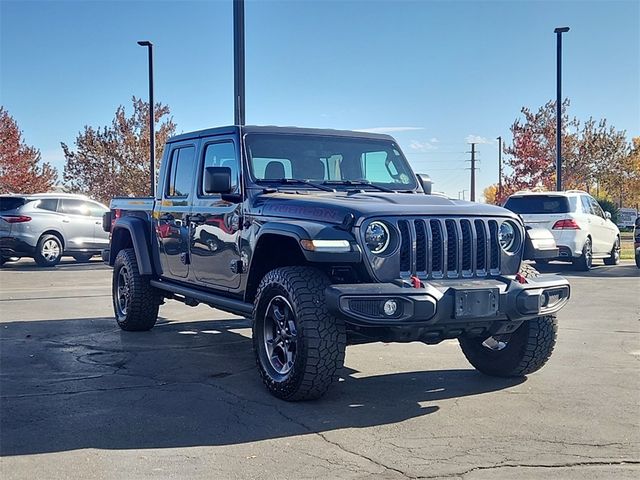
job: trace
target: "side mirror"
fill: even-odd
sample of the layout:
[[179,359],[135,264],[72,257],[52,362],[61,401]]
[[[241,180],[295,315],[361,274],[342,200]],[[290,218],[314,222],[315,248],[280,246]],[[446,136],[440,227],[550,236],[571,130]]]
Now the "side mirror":
[[417,174],[417,177],[423,189],[425,194],[430,195],[432,192],[433,181],[431,179],[429,175],[425,174]]
[[206,167],[204,174],[204,194],[221,194],[230,193],[232,188],[231,183],[231,169],[228,167]]
[[605,211],[604,214],[605,214],[605,218],[609,220],[611,220],[611,213],[607,211]]

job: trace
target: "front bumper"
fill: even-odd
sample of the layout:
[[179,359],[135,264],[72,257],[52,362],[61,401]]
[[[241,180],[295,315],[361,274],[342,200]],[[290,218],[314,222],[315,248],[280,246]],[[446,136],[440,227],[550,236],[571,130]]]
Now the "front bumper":
[[[326,292],[327,303],[331,312],[344,318],[350,324],[362,327],[446,327],[470,325],[475,322],[516,322],[554,313],[564,307],[570,296],[570,285],[566,279],[553,275],[541,275],[533,279],[526,279],[527,283],[520,284],[513,275],[493,278],[461,280],[432,281],[419,288],[412,288],[395,283],[349,284],[331,285]],[[395,300],[397,307],[394,315],[386,315],[383,306],[387,300]]]

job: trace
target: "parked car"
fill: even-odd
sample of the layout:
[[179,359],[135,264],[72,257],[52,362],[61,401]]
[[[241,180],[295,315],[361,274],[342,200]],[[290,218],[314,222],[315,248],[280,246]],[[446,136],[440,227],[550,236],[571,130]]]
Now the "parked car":
[[510,196],[505,203],[506,208],[520,215],[526,226],[534,228],[547,228],[553,233],[559,252],[555,259],[539,259],[537,263],[545,263],[551,260],[570,261],[582,271],[591,270],[593,259],[603,259],[606,265],[617,265],[620,259],[620,233],[618,228],[611,220],[611,214],[603,210],[595,199],[585,191],[570,190],[562,192],[519,192]]
[[203,303],[219,309],[252,318],[254,351],[258,370],[269,392],[287,401],[319,398],[336,379],[348,344],[419,341],[433,345],[451,337],[459,340],[463,354],[477,370],[499,377],[525,376],[540,369],[552,354],[558,325],[555,315],[569,300],[570,285],[557,275],[540,275],[522,260],[525,245],[537,245],[540,237],[529,237],[519,216],[503,208],[431,195],[431,184],[423,175],[415,175],[394,139],[386,135],[345,131],[249,126],[231,126],[178,135],[167,142],[155,197],[114,198],[102,225],[112,233],[109,251],[102,255],[113,268],[112,295],[116,323],[125,331],[151,330],[157,321],[159,305],[169,298],[194,306]]
[[13,194],[0,196],[0,266],[13,257],[32,257],[40,267],[51,267],[58,263],[63,255],[70,255],[80,262],[86,262],[93,256],[101,253],[108,244],[110,236],[102,229],[102,216],[109,208],[83,195],[50,193],[46,194],[21,195]]
[[635,260],[636,266],[640,269],[640,216],[638,216],[635,221],[634,232],[634,242]]

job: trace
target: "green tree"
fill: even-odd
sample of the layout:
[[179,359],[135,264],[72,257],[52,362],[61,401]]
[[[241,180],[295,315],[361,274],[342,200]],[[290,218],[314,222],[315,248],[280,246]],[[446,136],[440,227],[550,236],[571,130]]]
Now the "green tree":
[[[62,142],[66,163],[64,170],[64,180],[71,191],[84,193],[107,203],[115,196],[141,196],[149,194],[149,104],[133,96],[132,100],[133,112],[128,117],[123,106],[118,107],[111,125],[97,128],[85,126],[83,132],[79,133],[75,141],[75,151]],[[155,140],[156,172],[160,163],[165,142],[175,132],[176,126],[171,117],[169,107],[159,103],[155,105],[154,114],[156,125]]]

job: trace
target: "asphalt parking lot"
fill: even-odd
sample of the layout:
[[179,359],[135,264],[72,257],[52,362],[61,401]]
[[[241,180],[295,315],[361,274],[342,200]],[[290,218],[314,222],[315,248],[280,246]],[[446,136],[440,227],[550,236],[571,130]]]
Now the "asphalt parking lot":
[[480,375],[467,363],[454,340],[430,347],[420,344],[377,344],[348,347],[343,379],[326,398],[313,402],[291,404],[274,399],[262,387],[254,365],[248,321],[204,307],[190,308],[172,301],[161,307],[159,325],[149,333],[121,333],[112,318],[110,299],[110,269],[96,261],[86,266],[68,261],[51,270],[37,269],[31,261],[23,260],[0,269],[0,416],[1,477],[5,479],[234,478],[279,479],[324,478],[459,478],[632,479],[640,478],[640,271],[629,261],[618,267],[600,267],[585,275],[560,264],[547,266],[546,271],[566,274],[573,288],[571,303],[560,313],[559,343],[547,367],[525,380],[501,380]]

